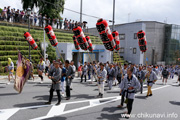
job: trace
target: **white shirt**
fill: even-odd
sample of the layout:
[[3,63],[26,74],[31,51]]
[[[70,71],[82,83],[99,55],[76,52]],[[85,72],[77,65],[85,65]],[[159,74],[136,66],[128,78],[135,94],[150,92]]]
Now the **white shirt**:
[[45,61],[45,66],[48,67],[50,65],[50,61],[48,60]]

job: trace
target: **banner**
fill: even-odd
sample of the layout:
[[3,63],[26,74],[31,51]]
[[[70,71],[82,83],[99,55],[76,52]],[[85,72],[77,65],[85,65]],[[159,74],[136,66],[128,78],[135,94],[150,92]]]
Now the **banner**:
[[30,72],[30,61],[23,58],[20,52],[18,54],[18,62],[16,72],[16,76],[15,80],[14,89],[20,93],[22,92],[23,87],[25,83],[29,77],[29,72],[30,74],[29,70]]

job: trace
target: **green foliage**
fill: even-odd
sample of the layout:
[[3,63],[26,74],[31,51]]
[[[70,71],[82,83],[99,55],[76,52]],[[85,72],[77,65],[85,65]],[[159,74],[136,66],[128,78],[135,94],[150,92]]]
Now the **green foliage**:
[[3,10],[0,8],[0,12],[1,14]]
[[23,5],[23,9],[25,10],[30,7],[31,9],[34,8],[34,4],[37,8],[38,4],[38,1],[41,1],[39,0],[21,0]]
[[[18,51],[17,50],[15,51],[6,51],[2,50],[1,52],[0,50],[0,56],[13,55],[18,55]],[[28,55],[29,51],[30,50],[21,50],[21,53],[27,55]],[[31,50],[31,54],[34,55],[34,54],[38,54],[39,51],[37,50]]]
[[63,13],[64,8],[65,0],[22,0],[23,8],[25,10],[30,7],[31,9],[35,7],[34,6],[38,7],[39,9],[39,13],[42,13],[43,17],[46,14],[48,18],[50,17],[51,19],[56,18],[60,18],[60,13]]
[[48,45],[48,46],[46,50],[48,55],[48,59],[51,61],[56,59],[56,49],[49,44]]

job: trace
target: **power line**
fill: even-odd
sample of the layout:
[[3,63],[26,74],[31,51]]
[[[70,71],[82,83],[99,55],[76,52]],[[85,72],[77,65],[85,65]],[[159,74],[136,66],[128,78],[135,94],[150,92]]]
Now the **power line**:
[[[83,13],[82,12],[82,15],[94,18],[98,18],[98,19],[102,17],[98,17],[96,16],[90,15]],[[65,10],[73,12],[79,14],[81,14],[81,13],[74,10],[68,8],[64,8]],[[45,0],[41,0],[44,2],[52,5],[56,7],[58,6],[54,4]],[[113,20],[106,19],[104,20],[111,21]],[[64,7],[62,5],[59,6]]]

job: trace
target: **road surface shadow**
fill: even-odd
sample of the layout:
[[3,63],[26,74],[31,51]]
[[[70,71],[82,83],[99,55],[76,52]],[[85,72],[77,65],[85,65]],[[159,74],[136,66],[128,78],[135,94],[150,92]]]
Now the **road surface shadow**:
[[0,96],[8,96],[15,95],[19,95],[19,93],[2,93],[4,94],[0,94]]
[[119,108],[115,107],[106,107],[101,110],[104,111],[111,113],[114,113],[116,111],[125,109],[126,107]]
[[[98,91],[100,89],[95,89],[92,91]],[[104,89],[104,91],[108,91],[110,89]]]
[[135,96],[135,98],[140,99],[144,99],[145,101],[146,97],[147,96]]
[[37,84],[33,86],[37,86],[40,87],[45,87],[50,88],[51,86],[51,84]]
[[78,99],[82,98],[91,99],[95,98],[97,96],[90,96],[87,94],[81,94],[77,95],[71,95],[71,98]]
[[35,102],[31,103],[27,103],[19,104],[15,104],[14,107],[28,107],[41,105],[45,105],[45,103],[43,102]]
[[168,102],[174,105],[179,105],[180,107],[180,102],[172,101],[170,101]]
[[170,86],[176,87],[180,87],[178,83],[177,85],[172,85]]
[[124,113],[111,114],[107,114],[103,113],[102,112],[101,117],[96,118],[102,120],[104,119],[109,120],[121,120],[119,119],[123,117],[120,115]]
[[7,83],[0,83],[0,84],[4,84],[5,85]]
[[119,93],[119,91],[113,91],[109,90],[109,91],[106,92],[108,93]]
[[60,117],[56,117],[44,119],[42,120],[67,120],[67,118],[66,117],[62,117],[58,116]]
[[[49,99],[49,95],[43,95],[41,96],[37,96],[33,97],[33,99],[40,100],[44,100],[48,101]],[[56,92],[54,92],[52,101],[57,101],[57,96]]]
[[156,83],[156,85],[161,85],[161,86],[165,84],[160,83]]

